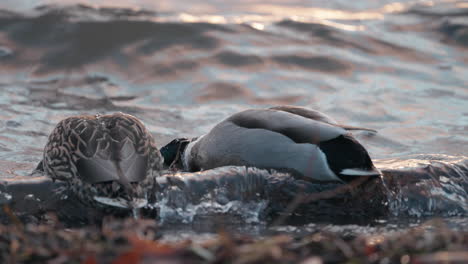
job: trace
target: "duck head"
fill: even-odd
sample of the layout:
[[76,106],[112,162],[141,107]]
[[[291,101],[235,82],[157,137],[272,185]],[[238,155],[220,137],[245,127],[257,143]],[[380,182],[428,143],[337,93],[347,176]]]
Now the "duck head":
[[144,207],[147,203],[149,189],[153,184],[154,179],[162,168],[162,159],[151,134],[136,117],[121,112],[109,115],[83,116],[74,116],[60,121],[52,132],[44,149],[43,166],[45,173],[53,179],[65,181],[70,189],[82,200],[93,205],[108,206],[131,209]]

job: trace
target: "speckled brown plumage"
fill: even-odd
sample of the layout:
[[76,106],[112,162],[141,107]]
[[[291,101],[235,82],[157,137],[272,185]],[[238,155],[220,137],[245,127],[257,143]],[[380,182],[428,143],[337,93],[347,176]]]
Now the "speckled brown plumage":
[[59,122],[50,135],[44,150],[43,163],[44,172],[55,180],[65,181],[83,200],[92,201],[94,196],[102,196],[112,198],[120,197],[130,201],[134,197],[144,197],[153,184],[154,178],[158,176],[162,166],[162,158],[156,146],[153,136],[136,117],[122,113],[90,116],[86,115],[69,117]]

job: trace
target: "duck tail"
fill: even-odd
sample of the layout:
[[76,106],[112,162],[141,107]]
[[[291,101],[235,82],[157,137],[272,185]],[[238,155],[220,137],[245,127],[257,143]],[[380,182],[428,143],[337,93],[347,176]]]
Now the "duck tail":
[[118,160],[114,160],[113,163],[116,169],[118,177],[118,180],[117,180],[124,188],[130,196],[133,196],[133,190],[131,185],[129,181],[125,175],[120,165],[120,163]]

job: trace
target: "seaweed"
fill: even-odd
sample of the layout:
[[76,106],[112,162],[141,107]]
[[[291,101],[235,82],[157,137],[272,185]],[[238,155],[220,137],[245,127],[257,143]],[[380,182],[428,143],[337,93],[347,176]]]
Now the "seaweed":
[[90,226],[74,229],[65,228],[57,221],[46,224],[23,224],[14,221],[9,225],[0,225],[0,263],[81,263],[85,264],[104,263],[120,264],[125,263],[231,263],[240,264],[263,263],[428,263],[466,263],[468,259],[468,232],[451,230],[440,220],[432,220],[416,227],[387,235],[379,234],[368,235],[364,234],[348,235],[333,232],[317,231],[311,234],[298,235],[284,234],[274,234],[261,238],[229,232],[221,231],[210,239],[201,241],[183,240],[171,242],[162,239],[158,224],[153,220],[118,219],[106,218],[101,226]]

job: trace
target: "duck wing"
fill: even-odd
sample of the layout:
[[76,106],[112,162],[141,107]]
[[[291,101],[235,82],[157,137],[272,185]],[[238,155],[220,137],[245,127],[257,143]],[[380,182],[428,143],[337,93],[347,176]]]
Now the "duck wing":
[[290,113],[304,117],[310,119],[326,123],[333,125],[337,125],[338,123],[332,118],[318,111],[311,109],[297,106],[285,105],[279,105],[281,106],[277,106],[269,108],[269,109],[287,112]]
[[351,126],[340,124],[338,124],[335,120],[328,116],[320,112],[315,110],[302,107],[285,105],[277,106],[269,108],[275,110],[282,111],[290,113],[297,115],[314,120],[330,124],[336,126],[340,127],[346,130],[359,130],[372,132],[377,134],[377,130],[367,128]]
[[327,122],[306,117],[286,111],[270,109],[251,109],[235,114],[227,119],[226,121],[231,122],[240,127],[251,129],[263,129],[282,134],[297,143],[308,143],[315,144],[335,138],[341,135],[346,134],[346,130],[338,126],[333,125]]

